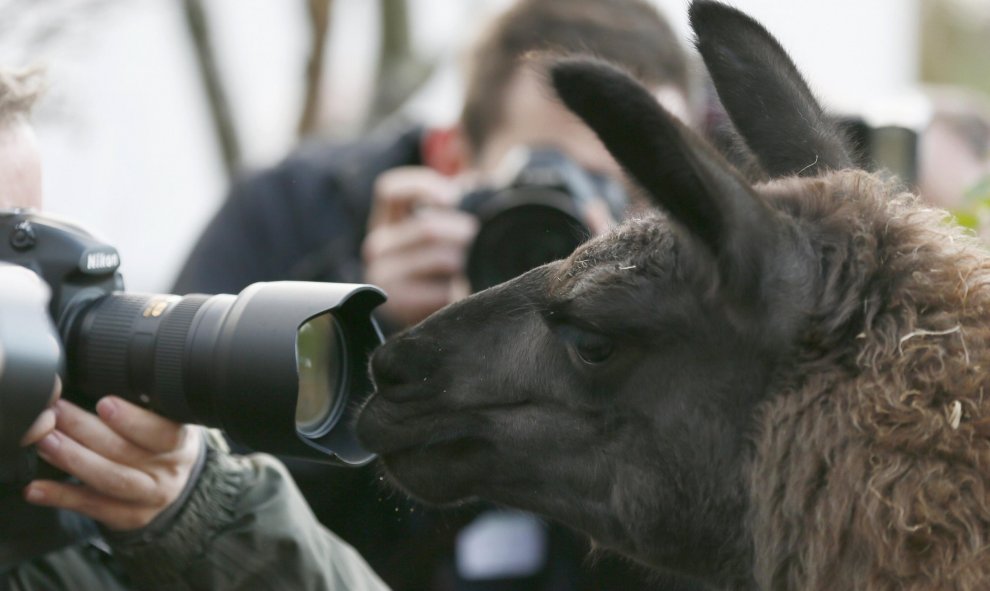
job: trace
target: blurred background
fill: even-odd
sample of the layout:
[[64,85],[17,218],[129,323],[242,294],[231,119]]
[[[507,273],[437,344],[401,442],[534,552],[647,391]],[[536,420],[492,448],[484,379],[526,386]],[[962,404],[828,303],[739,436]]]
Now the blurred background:
[[[232,176],[276,162],[304,137],[348,138],[400,119],[443,125],[457,119],[462,51],[489,16],[512,0],[0,0],[0,63],[10,66],[45,63],[51,88],[34,117],[45,164],[46,210],[84,224],[120,250],[129,291],[166,291],[196,237],[222,201]],[[990,93],[990,0],[791,0],[735,0],[731,2],[759,19],[783,42],[827,106],[843,112],[860,113],[914,94],[922,84],[954,84]],[[686,0],[655,0],[688,43]]]

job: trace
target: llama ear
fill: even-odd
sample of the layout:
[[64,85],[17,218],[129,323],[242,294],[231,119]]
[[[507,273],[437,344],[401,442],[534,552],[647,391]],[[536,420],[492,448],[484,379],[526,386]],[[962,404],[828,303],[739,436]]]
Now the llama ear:
[[561,59],[551,66],[551,76],[555,90],[566,106],[590,126],[622,167],[645,189],[654,202],[709,248],[719,261],[721,271],[732,284],[737,279],[752,283],[759,275],[760,261],[768,250],[767,245],[773,234],[773,219],[768,210],[738,173],[707,144],[663,109],[647,89],[614,67],[604,62],[587,59]]
[[792,60],[774,37],[760,24],[740,11],[712,0],[694,0],[690,9],[691,25],[697,36],[697,46],[711,75],[720,99],[734,124],[771,178],[792,175],[815,176],[829,169],[837,170],[854,166],[840,131],[828,119]]

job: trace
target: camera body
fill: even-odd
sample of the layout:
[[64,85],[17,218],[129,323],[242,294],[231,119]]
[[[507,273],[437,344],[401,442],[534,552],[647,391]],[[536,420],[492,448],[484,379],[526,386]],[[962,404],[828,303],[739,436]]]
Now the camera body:
[[27,482],[37,470],[37,462],[33,450],[22,450],[20,441],[29,427],[50,401],[62,360],[57,334],[47,310],[51,292],[37,275],[16,265],[0,262],[0,283],[4,292],[0,309],[0,497],[4,496],[3,486],[19,487]]
[[460,209],[478,216],[480,226],[479,231],[468,253],[466,271],[473,291],[478,291],[513,278],[540,265],[569,256],[577,246],[592,236],[592,225],[589,216],[590,209],[597,206],[616,220],[623,219],[628,203],[627,195],[620,184],[606,176],[589,171],[559,151],[551,148],[518,147],[503,159],[488,185],[469,193],[462,198]]
[[4,289],[3,347],[6,360],[0,380],[0,431],[4,432],[0,440],[0,482],[23,483],[37,467],[32,453],[16,451],[16,442],[48,402],[57,374],[63,370],[61,349],[54,345],[60,341],[58,325],[66,326],[77,311],[85,307],[85,302],[124,288],[119,272],[119,255],[114,248],[103,243],[78,226],[51,217],[39,224],[30,210],[0,210],[0,262],[19,266],[34,272],[48,287],[34,278],[11,274],[13,269],[2,270]]
[[920,167],[920,145],[922,136],[932,121],[935,114],[935,106],[925,94],[915,91],[910,91],[887,96],[880,96],[858,106],[855,112],[837,116],[837,122],[852,145],[858,158],[857,165],[867,170],[882,171],[901,180],[907,188],[918,187]]
[[40,216],[28,210],[0,210],[0,261],[15,264],[33,271],[46,282],[51,291],[49,311],[60,332],[69,325],[77,313],[86,307],[86,303],[116,291],[123,291],[123,280],[119,272],[120,258],[115,248],[101,241],[84,229],[72,223],[49,216]]
[[875,124],[865,117],[859,116],[847,116],[839,119],[839,125],[853,146],[858,157],[857,165],[868,170],[882,170],[900,179],[907,187],[916,187],[918,182],[920,130],[907,124]]
[[[112,392],[176,421],[222,428],[232,440],[251,449],[313,461],[362,466],[375,457],[359,445],[349,423],[372,388],[366,369],[369,356],[383,338],[370,312],[386,298],[376,286],[295,282],[256,283],[236,295],[186,295],[124,293],[117,250],[76,225],[29,210],[0,210],[0,262],[27,268],[42,278],[50,290],[49,321],[11,330],[0,327],[0,345],[9,361],[0,374],[0,432],[19,438],[48,401],[55,378],[53,371],[61,365],[63,396],[85,404]],[[47,338],[64,352],[64,362],[46,370],[38,362],[40,353],[24,348],[37,334],[54,332],[57,338]],[[19,299],[40,299],[4,285],[0,292],[0,306],[12,309]],[[45,374],[38,384],[28,385],[24,376]]]

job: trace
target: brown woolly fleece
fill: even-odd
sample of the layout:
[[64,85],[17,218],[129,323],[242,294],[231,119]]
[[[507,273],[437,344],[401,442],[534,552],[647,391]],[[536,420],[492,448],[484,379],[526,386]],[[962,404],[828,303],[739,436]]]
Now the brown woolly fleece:
[[832,245],[833,265],[822,267],[828,282],[802,346],[801,362],[771,389],[778,393],[761,405],[751,475],[751,514],[756,582],[764,589],[973,590],[990,588],[990,395],[990,255],[974,238],[947,221],[944,213],[862,171],[844,171],[813,179],[787,179],[765,186],[762,192],[780,208],[815,226]]

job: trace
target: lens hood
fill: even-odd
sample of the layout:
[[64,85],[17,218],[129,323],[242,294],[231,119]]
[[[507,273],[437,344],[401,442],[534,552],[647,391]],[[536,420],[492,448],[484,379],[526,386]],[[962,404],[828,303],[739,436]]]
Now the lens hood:
[[[284,281],[251,285],[240,293],[219,326],[210,320],[210,310],[205,310],[200,322],[191,327],[189,355],[189,398],[210,403],[211,409],[204,408],[235,441],[266,452],[319,461],[334,459],[349,465],[362,465],[375,457],[358,444],[353,429],[355,414],[373,390],[367,367],[371,352],[383,339],[371,316],[371,310],[385,300],[384,294],[374,286]],[[326,360],[341,365],[331,368],[344,378],[339,380],[342,393],[330,393],[340,399],[329,429],[319,436],[303,435],[296,427],[297,398],[300,390],[297,351],[298,330],[309,319],[329,312],[340,326],[344,341],[344,353],[339,360]]]

